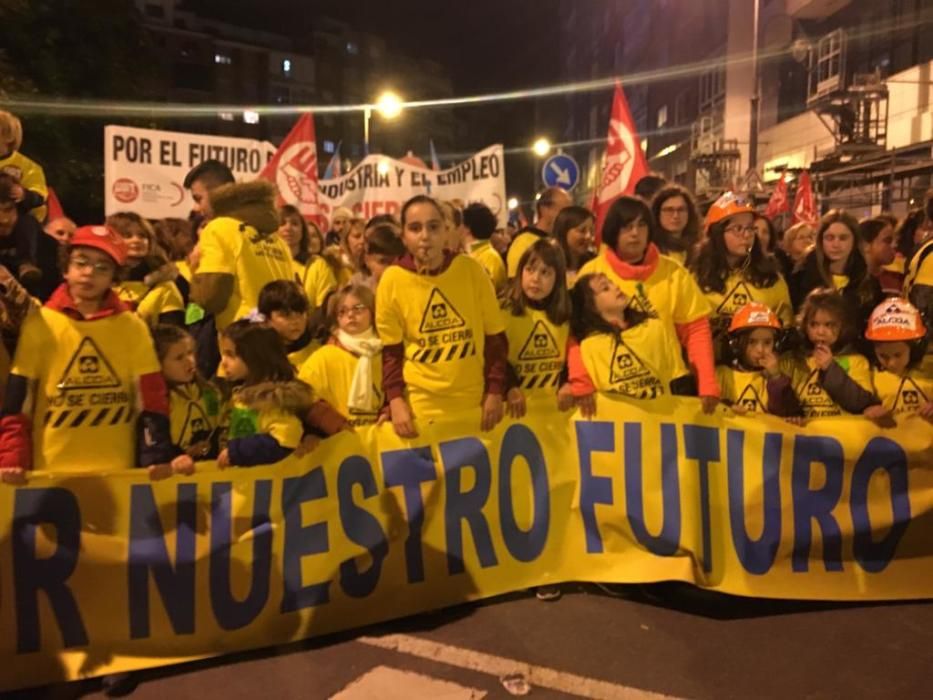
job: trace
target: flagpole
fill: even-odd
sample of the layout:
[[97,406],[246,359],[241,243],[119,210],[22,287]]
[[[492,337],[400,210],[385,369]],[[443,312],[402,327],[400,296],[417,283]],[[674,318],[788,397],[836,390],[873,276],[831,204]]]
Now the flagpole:
[[364,109],[364,157],[369,154],[370,121],[371,115],[371,108],[367,105]]

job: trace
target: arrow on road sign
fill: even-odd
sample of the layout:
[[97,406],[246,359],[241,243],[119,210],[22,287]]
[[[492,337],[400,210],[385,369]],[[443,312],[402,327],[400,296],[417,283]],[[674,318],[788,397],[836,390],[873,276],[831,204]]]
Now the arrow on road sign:
[[557,176],[557,183],[563,185],[568,186],[571,184],[572,180],[570,176],[569,170],[559,167],[557,163],[553,162],[549,165]]

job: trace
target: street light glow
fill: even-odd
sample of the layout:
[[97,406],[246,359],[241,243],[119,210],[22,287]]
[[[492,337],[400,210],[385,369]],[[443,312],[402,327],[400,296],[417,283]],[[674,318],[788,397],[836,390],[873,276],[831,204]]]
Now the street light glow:
[[536,140],[533,145],[532,148],[535,154],[540,157],[546,156],[551,149],[551,145],[548,139],[541,137]]
[[517,199],[518,198],[512,197],[508,199],[507,204],[509,210],[513,210],[517,208],[519,203]]
[[400,114],[403,108],[404,104],[401,98],[395,93],[390,90],[386,90],[379,97],[376,104],[376,109],[384,119],[394,119]]
[[377,166],[377,172],[381,175],[385,175],[389,173],[390,169],[389,163],[385,160],[381,160]]

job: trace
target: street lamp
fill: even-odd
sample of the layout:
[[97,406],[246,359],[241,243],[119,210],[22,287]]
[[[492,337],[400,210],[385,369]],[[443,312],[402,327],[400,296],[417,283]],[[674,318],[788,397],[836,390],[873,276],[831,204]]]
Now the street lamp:
[[390,90],[385,90],[378,98],[374,105],[367,105],[364,109],[364,154],[369,155],[370,121],[374,107],[384,119],[391,120],[397,118],[404,107],[404,102],[397,94]]
[[551,145],[548,139],[541,137],[535,141],[532,147],[533,152],[539,157],[543,157],[547,155],[551,148]]
[[516,197],[512,197],[508,199],[507,204],[509,210],[515,210],[518,206],[519,203]]

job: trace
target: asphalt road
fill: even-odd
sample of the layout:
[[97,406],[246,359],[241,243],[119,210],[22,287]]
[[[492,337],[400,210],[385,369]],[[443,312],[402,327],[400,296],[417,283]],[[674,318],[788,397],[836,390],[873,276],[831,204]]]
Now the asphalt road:
[[[599,697],[644,698],[663,696],[694,698],[923,698],[933,696],[933,602],[869,604],[833,604],[754,600],[696,592],[686,586],[625,587],[624,598],[609,596],[588,585],[571,586],[560,601],[545,603],[529,595],[514,595],[389,623],[333,637],[143,672],[131,697],[142,699],[337,698],[511,698],[500,677],[513,675],[513,690],[527,690],[533,698]],[[35,700],[45,698],[103,697],[98,679],[7,695]]]

